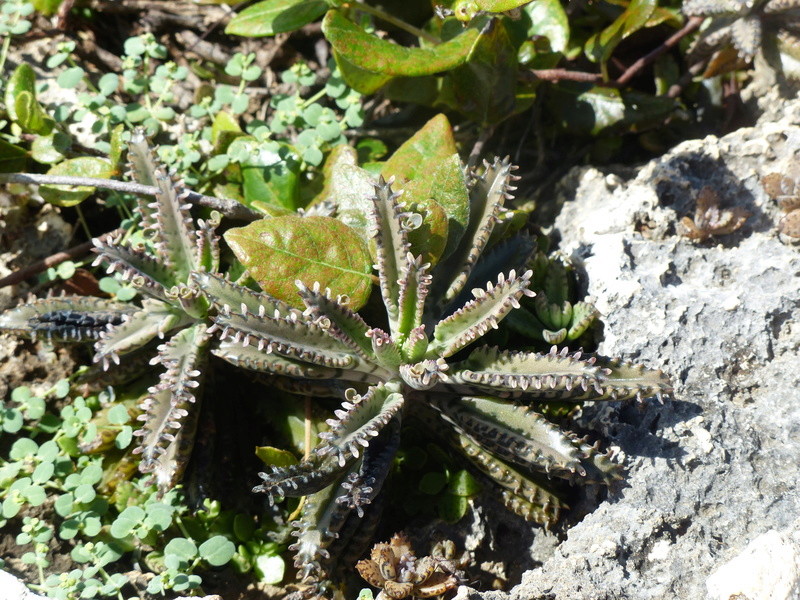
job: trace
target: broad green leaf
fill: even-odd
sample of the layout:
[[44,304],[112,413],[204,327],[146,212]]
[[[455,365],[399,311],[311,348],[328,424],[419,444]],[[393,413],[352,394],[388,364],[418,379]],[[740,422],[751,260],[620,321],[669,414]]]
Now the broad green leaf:
[[256,201],[266,204],[270,204],[292,210],[298,209],[299,199],[299,181],[301,161],[295,150],[287,144],[281,144],[278,152],[259,152],[258,161],[241,165],[245,203],[249,204]]
[[365,304],[372,286],[372,261],[365,243],[355,231],[338,220],[330,217],[303,217],[291,215],[259,220],[245,227],[232,229],[223,235],[239,260],[264,291],[277,298],[298,307],[303,305],[294,282],[300,280],[309,287],[318,282],[323,288],[330,288],[333,295],[349,295],[351,310],[357,310]]
[[514,9],[522,6],[530,2],[530,0],[476,0],[475,2],[480,10],[489,12],[500,13],[513,10]]
[[420,202],[409,203],[406,199],[410,209],[422,215],[423,219],[421,225],[415,229],[408,232],[408,238],[411,245],[411,252],[415,255],[421,255],[424,263],[436,264],[444,251],[448,236],[448,215],[440,205],[434,200],[429,198]]
[[464,231],[469,218],[469,198],[463,171],[458,155],[452,129],[446,116],[440,114],[429,121],[400,147],[386,162],[382,170],[382,175],[386,178],[394,176],[396,181],[395,188],[404,190],[403,202],[421,202],[432,199],[444,209],[448,219],[448,236],[443,256],[447,256],[457,245]]
[[197,554],[197,546],[193,541],[185,538],[177,537],[171,540],[164,548],[164,554],[166,555],[173,554],[187,561],[194,559]]
[[276,585],[280,583],[283,579],[285,571],[285,562],[281,556],[258,555],[253,566],[254,572],[262,583]]
[[215,116],[212,125],[211,141],[214,147],[215,154],[221,154],[226,152],[231,142],[238,137],[243,135],[242,129],[239,125],[238,120],[231,114],[223,110],[218,112]]
[[271,466],[286,467],[297,463],[298,459],[289,451],[269,446],[260,446],[255,449],[256,456],[267,466]]
[[468,28],[451,40],[428,48],[417,47],[409,48],[397,45],[368,33],[348,19],[339,10],[329,10],[323,21],[323,32],[333,48],[339,55],[357,67],[373,73],[396,76],[417,76],[430,75],[451,69],[465,62],[467,56],[479,34],[476,28]]
[[585,54],[591,61],[600,63],[606,78],[605,66],[615,48],[621,41],[645,26],[650,18],[657,4],[657,0],[631,0],[625,11],[610,25],[600,32],[590,37],[584,47]]
[[38,162],[44,164],[54,164],[63,160],[70,145],[70,138],[65,134],[57,131],[48,135],[36,137],[31,145],[31,157]]
[[354,64],[334,50],[333,54],[343,79],[347,85],[362,94],[372,94],[392,80],[392,76],[388,75],[373,73],[359,67]]
[[212,566],[219,567],[229,562],[233,556],[236,550],[235,545],[229,540],[223,536],[219,535],[215,535],[201,544],[198,550],[200,557]]
[[381,91],[388,99],[401,102],[407,102],[420,105],[433,107],[436,103],[438,98],[441,78],[433,75],[422,77],[394,77],[383,87]]
[[324,177],[324,186],[322,192],[315,198],[314,203],[325,201],[333,202],[337,206],[336,216],[340,221],[351,228],[366,242],[371,238],[368,229],[367,216],[372,208],[371,198],[374,196],[376,179],[369,173],[356,165],[355,150],[348,146],[342,146],[333,151],[323,169]]
[[28,154],[23,148],[12,144],[4,140],[0,139],[0,172],[11,173],[24,171]]
[[112,524],[110,530],[111,535],[116,538],[123,538],[129,535],[133,529],[142,524],[145,517],[145,511],[141,508],[137,506],[129,506],[122,511]]
[[[446,242],[444,248],[436,255],[437,259],[442,256],[446,256],[456,248],[465,230],[469,217],[469,195],[463,169],[458,154],[454,154],[450,156],[429,162],[430,171],[428,177],[419,177],[409,182],[404,186],[403,200],[410,203],[417,202],[423,203],[429,200],[434,201],[444,212],[447,218],[447,225],[444,229],[446,236]],[[415,232],[410,236],[413,242]]]
[[225,33],[250,37],[268,36],[296,30],[322,16],[328,8],[328,4],[322,0],[267,0],[257,3],[247,8],[233,18],[226,27]]
[[111,131],[110,142],[109,158],[115,171],[119,169],[122,159],[123,154],[126,149],[126,140],[122,139],[125,137],[125,129],[124,124],[119,124]]
[[386,162],[382,170],[384,178],[395,177],[398,186],[402,188],[404,182],[422,177],[428,177],[431,172],[431,167],[443,159],[449,158],[457,152],[453,131],[449,121],[444,114],[439,114],[431,119],[410,138],[400,146]]
[[467,497],[472,496],[480,492],[481,488],[479,484],[468,471],[463,469],[456,472],[449,480],[449,490],[453,495]]
[[63,0],[32,0],[32,4],[37,11],[48,17],[54,15],[57,11]]
[[26,63],[22,63],[15,70],[8,81],[5,93],[5,103],[10,119],[26,132],[47,135],[52,131],[54,123],[36,99],[35,82],[35,74],[32,68]]
[[[114,175],[114,168],[109,160],[93,157],[80,157],[61,162],[50,169],[48,175],[72,176],[81,177],[90,177],[102,179],[108,179]],[[59,206],[66,207],[78,204],[95,192],[95,187],[80,186],[44,185],[39,188],[39,193],[46,201]]]
[[622,92],[617,89],[563,83],[555,87],[549,100],[552,118],[567,130],[578,133],[589,133],[595,135],[612,126],[618,126],[626,129],[637,125],[658,122],[676,107],[675,100],[664,97],[657,97],[638,92]]
[[568,45],[570,33],[569,23],[567,15],[559,0],[537,0],[526,5],[523,9],[530,19],[531,24],[528,30],[528,37],[541,36],[548,38],[552,52],[564,52]]
[[440,99],[472,120],[484,126],[493,125],[503,120],[513,113],[515,106],[515,95],[517,76],[517,53],[509,38],[506,28],[500,19],[492,19],[482,30],[465,63],[447,74]]

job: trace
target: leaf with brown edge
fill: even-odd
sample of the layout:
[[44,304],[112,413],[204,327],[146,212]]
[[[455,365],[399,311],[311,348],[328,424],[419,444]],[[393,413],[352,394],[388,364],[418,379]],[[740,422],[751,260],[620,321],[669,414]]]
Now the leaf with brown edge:
[[416,179],[430,175],[430,168],[432,163],[448,158],[457,153],[457,149],[451,124],[444,114],[439,114],[431,119],[410,138],[400,146],[386,162],[381,173],[386,178],[394,176],[397,182],[398,186],[402,187],[403,182]]
[[260,220],[243,227],[230,230],[223,235],[234,253],[266,293],[299,308],[304,307],[294,282],[299,280],[309,287],[318,281],[322,288],[330,288],[333,296],[348,295],[350,310],[356,310],[366,304],[372,285],[372,262],[366,244],[353,229],[331,217],[304,217],[289,215]]
[[434,74],[451,69],[464,63],[479,33],[477,29],[468,28],[452,39],[432,47],[405,47],[379,38],[367,32],[347,18],[339,10],[329,10],[324,19],[322,25],[325,36],[338,56],[344,58],[353,65],[371,73],[394,76],[409,76],[414,77]]

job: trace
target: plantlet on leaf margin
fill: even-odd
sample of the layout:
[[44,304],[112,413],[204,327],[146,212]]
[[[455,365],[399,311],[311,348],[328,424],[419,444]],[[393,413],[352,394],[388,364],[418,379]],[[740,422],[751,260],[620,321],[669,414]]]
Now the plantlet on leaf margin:
[[472,345],[529,296],[531,272],[523,270],[535,247],[527,236],[518,236],[486,249],[503,202],[510,197],[511,164],[496,159],[481,175],[470,173],[466,227],[459,241],[433,267],[415,254],[408,233],[421,219],[401,203],[390,182],[378,181],[368,207],[368,231],[375,248],[376,268],[389,331],[371,326],[347,305],[349,299],[297,281],[304,313],[265,293],[255,293],[205,271],[192,275],[215,308],[214,327],[222,340],[213,353],[248,368],[308,382],[342,381],[351,384],[320,442],[303,462],[260,474],[264,482],[254,489],[277,498],[307,496],[299,520],[294,523],[296,564],[311,596],[329,593],[337,569],[355,559],[375,522],[374,510],[398,446],[403,415],[413,411],[431,433],[454,444],[479,473],[497,484],[506,507],[526,518],[545,524],[555,521],[561,503],[545,483],[550,476],[576,481],[609,482],[620,475],[608,456],[570,432],[563,432],[535,408],[545,402],[638,398],[670,392],[670,385],[662,373],[554,348],[545,354]]

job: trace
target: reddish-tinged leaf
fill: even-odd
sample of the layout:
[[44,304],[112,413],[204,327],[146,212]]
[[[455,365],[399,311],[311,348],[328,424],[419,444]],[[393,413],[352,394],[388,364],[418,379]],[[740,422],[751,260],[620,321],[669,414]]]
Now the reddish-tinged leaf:
[[323,32],[337,54],[357,67],[372,73],[395,76],[417,76],[430,75],[451,69],[464,63],[479,33],[475,28],[468,28],[451,40],[432,47],[404,47],[379,38],[365,31],[347,18],[339,10],[329,10],[323,21]]
[[372,286],[372,262],[366,244],[355,231],[338,220],[330,217],[304,217],[290,215],[259,220],[245,227],[231,229],[224,234],[225,239],[240,261],[266,293],[297,307],[304,307],[294,282],[300,280],[309,287],[318,281],[323,288],[330,288],[334,295],[349,295],[351,309],[356,310],[365,304]]

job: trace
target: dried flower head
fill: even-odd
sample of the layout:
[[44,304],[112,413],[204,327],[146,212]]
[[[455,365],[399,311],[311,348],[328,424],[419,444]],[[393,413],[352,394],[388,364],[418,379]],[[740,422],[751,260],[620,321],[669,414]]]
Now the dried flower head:
[[708,55],[727,47],[732,47],[741,59],[747,62],[751,61],[768,36],[773,36],[779,40],[790,43],[800,35],[800,1],[796,0],[685,0],[682,9],[687,16],[704,16],[712,19],[691,49],[691,53],[697,55]]
[[369,558],[356,563],[356,568],[360,575],[373,586],[382,589],[375,600],[399,600],[410,597],[427,598],[438,596],[456,587],[459,581],[449,560],[435,556],[426,556],[418,559],[415,554],[407,537],[402,533],[398,533],[387,543],[379,543],[374,546]]

